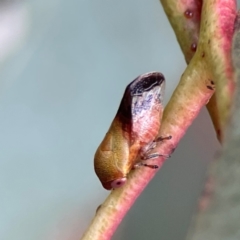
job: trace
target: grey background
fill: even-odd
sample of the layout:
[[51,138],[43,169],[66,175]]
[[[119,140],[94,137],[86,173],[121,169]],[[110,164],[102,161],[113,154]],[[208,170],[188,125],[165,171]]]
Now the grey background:
[[[120,1],[108,0],[75,0],[67,1],[59,0],[49,1],[44,0],[27,2],[14,1],[17,7],[24,6],[26,17],[27,30],[18,47],[1,62],[0,77],[0,240],[78,240],[95,214],[96,207],[103,201],[108,194],[102,187],[93,170],[93,155],[109,126],[115,114],[126,85],[141,73],[156,70],[164,73],[167,83],[165,105],[169,99],[186,65],[172,30],[158,0],[124,0]],[[208,113],[204,109],[189,129],[172,156],[165,164],[137,201],[121,224],[113,239],[184,240],[192,216],[196,209],[196,203],[204,183],[207,165],[214,157],[219,147]]]

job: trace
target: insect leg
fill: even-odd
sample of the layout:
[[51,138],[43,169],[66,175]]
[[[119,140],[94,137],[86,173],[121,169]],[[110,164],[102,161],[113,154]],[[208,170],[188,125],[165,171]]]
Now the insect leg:
[[140,155],[145,156],[146,156],[148,152],[149,152],[155,148],[157,144],[157,142],[161,142],[165,140],[168,140],[172,138],[172,136],[168,136],[166,137],[159,137],[154,140],[143,148],[142,147],[142,152],[141,150],[142,154]]
[[142,167],[140,166],[148,167],[152,169],[157,169],[158,167],[158,165],[146,164],[145,162],[146,160],[156,158],[161,156],[164,157],[168,158],[171,156],[158,153],[146,154],[156,147],[157,143],[158,142],[165,141],[163,140],[168,140],[172,138],[172,136],[168,136],[166,137],[159,137],[157,138],[152,142],[144,148],[142,149],[141,160],[143,160],[139,162],[134,165],[134,167]]
[[170,156],[171,155],[166,155],[158,153],[153,153],[148,155],[142,156],[142,158],[140,159],[145,160],[161,157],[161,156],[164,157],[169,158]]
[[135,168],[145,166],[143,167],[147,167],[153,169],[157,169],[158,167],[158,165],[154,165],[146,164],[142,162],[139,162],[134,165]]
[[[157,153],[152,154],[148,155],[146,154],[155,148],[157,144],[157,142],[161,142],[165,140],[169,140],[173,137],[172,136],[162,137],[161,136],[157,138],[152,142],[143,148],[141,152],[142,152],[141,157],[144,160],[152,158],[155,158],[160,156],[164,156],[166,155],[161,155]],[[168,157],[170,156],[165,156]]]
[[157,169],[158,167],[158,165],[152,164],[146,164],[145,161],[151,159],[156,158],[162,156],[166,158],[167,158],[171,157],[169,155],[165,155],[157,153],[153,153],[153,154],[146,155],[142,155],[141,158],[142,161],[139,162],[134,165],[135,169],[137,167],[145,166],[143,167],[148,167],[152,169]]
[[165,140],[169,140],[173,137],[170,135],[166,137],[163,137],[161,136],[155,139],[154,142],[161,142]]

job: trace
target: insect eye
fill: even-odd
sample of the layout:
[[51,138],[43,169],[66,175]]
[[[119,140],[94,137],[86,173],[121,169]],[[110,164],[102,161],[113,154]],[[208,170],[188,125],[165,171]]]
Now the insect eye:
[[120,178],[122,179],[117,179],[113,181],[112,181],[111,185],[113,189],[118,188],[124,185],[127,179],[128,178]]

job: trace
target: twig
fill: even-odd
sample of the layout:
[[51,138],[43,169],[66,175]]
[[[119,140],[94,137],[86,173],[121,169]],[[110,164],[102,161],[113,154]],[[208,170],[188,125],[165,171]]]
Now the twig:
[[[160,0],[162,4],[176,35],[181,48],[185,56],[186,61],[188,64],[194,54],[194,45],[196,49],[199,44],[202,46],[202,57],[205,57],[208,65],[211,66],[212,81],[216,82],[216,94],[214,94],[207,106],[208,110],[213,122],[218,139],[222,141],[224,137],[223,134],[225,126],[227,123],[234,87],[234,82],[232,74],[232,67],[230,53],[231,48],[232,30],[233,23],[236,13],[236,0],[181,0],[177,1],[171,0]],[[201,32],[201,43],[198,43],[199,39],[199,29]],[[201,22],[201,31],[200,28],[200,20]],[[202,17],[200,17],[202,11]]]
[[[200,40],[196,53],[190,62],[187,68],[183,74],[179,83],[164,112],[160,134],[162,136],[172,135],[172,139],[164,142],[156,148],[159,153],[170,154],[175,148],[189,126],[198,114],[200,110],[209,100],[214,92],[214,88],[212,80],[212,70],[207,59],[207,54],[213,49],[208,47],[208,40],[213,38],[213,33],[212,29],[216,29],[220,26],[214,23],[212,17],[213,24],[203,24],[209,20],[211,15],[217,17],[217,15],[212,12],[206,11],[207,6],[204,8],[206,12],[201,22]],[[129,174],[127,183],[121,188],[112,191],[108,197],[98,210],[92,222],[82,239],[93,240],[98,240],[110,239],[115,230],[125,215],[136,199],[155,174],[156,172],[151,169],[142,168],[133,171]],[[176,11],[184,17],[185,11],[177,8],[176,3],[171,6],[176,7]],[[171,0],[169,1],[162,1],[168,8],[176,0]],[[159,157],[158,162],[159,167],[163,164],[164,159]],[[220,1],[208,0],[207,3],[214,2],[222,2]],[[176,17],[175,21],[180,21]],[[218,55],[215,57],[223,57]]]
[[196,217],[196,224],[190,231],[188,239],[195,240],[209,239],[214,240],[236,240],[240,239],[240,230],[239,226],[240,220],[240,193],[239,189],[240,179],[240,127],[239,123],[240,115],[240,13],[238,13],[235,24],[235,33],[232,52],[233,58],[233,63],[236,75],[236,91],[233,104],[231,121],[226,134],[226,141],[224,145],[222,156],[215,161],[209,172],[209,179],[211,179],[211,187],[207,194],[200,201],[200,205],[205,201],[204,208]]

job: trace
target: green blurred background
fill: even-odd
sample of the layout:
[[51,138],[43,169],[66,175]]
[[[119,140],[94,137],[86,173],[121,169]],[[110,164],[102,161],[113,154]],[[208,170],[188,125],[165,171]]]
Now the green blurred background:
[[[6,0],[0,2],[0,224],[0,240],[75,240],[79,239],[95,214],[96,209],[108,194],[102,187],[93,170],[93,156],[97,147],[105,134],[116,112],[126,85],[140,74],[154,70],[162,72],[166,78],[165,105],[169,99],[186,65],[174,34],[158,0],[75,0],[65,1],[61,0],[41,1]],[[218,151],[219,147],[207,110],[203,109],[180,143],[173,155],[164,165],[129,212],[112,239],[116,240],[125,239],[153,240],[157,239],[170,240],[184,240],[191,220],[197,208],[197,200],[204,185],[207,167]]]

